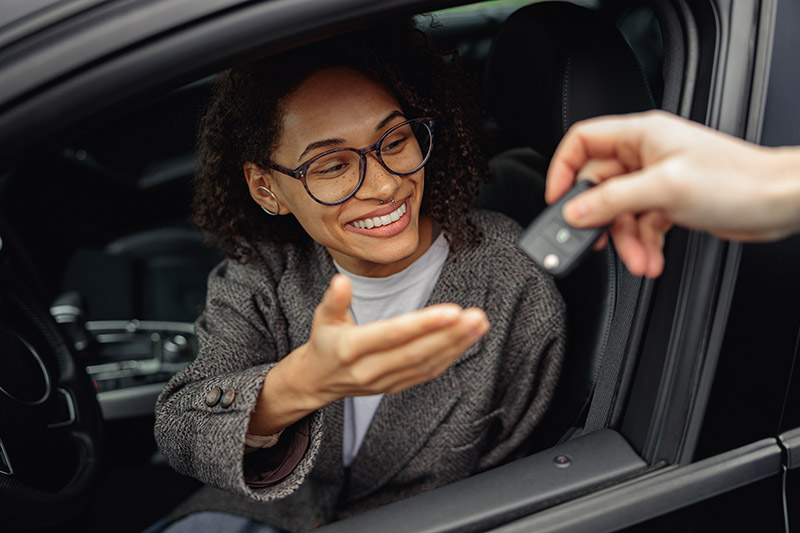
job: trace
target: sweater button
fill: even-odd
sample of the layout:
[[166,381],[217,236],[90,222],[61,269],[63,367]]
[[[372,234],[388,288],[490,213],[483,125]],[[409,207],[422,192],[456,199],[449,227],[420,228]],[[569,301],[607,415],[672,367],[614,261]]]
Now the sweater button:
[[223,408],[227,408],[231,406],[235,400],[236,392],[234,388],[228,388],[222,396],[220,404]]
[[208,391],[205,397],[205,401],[208,406],[211,407],[215,406],[220,400],[222,396],[222,390],[218,387],[214,387]]

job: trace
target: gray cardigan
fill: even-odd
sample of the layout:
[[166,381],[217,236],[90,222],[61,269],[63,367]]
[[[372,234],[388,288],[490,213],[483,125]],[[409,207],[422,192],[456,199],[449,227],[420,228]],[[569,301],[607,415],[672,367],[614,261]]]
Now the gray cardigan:
[[[331,404],[308,416],[310,443],[301,461],[287,477],[272,486],[256,489],[244,480],[244,436],[265,375],[279,359],[308,340],[314,310],[335,271],[329,254],[317,243],[262,247],[259,259],[245,264],[224,260],[209,276],[206,308],[195,324],[201,350],[196,360],[172,378],[157,401],[155,434],[159,447],[175,469],[220,489],[204,489],[178,513],[210,508],[243,514],[291,531],[305,530],[467,477],[526,454],[525,443],[545,411],[556,385],[565,345],[565,307],[552,280],[542,272],[515,246],[520,228],[514,221],[495,213],[476,211],[470,216],[484,235],[477,246],[463,247],[448,258],[428,303],[454,302],[464,307],[479,306],[489,315],[490,331],[439,378],[383,398],[354,463],[345,471],[342,461],[342,401]],[[227,394],[214,404],[215,386]]]

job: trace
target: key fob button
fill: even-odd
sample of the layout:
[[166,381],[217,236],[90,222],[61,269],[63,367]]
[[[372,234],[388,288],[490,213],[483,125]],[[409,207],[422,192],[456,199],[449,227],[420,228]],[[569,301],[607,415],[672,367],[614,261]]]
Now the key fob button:
[[563,244],[567,242],[572,236],[570,231],[566,228],[560,228],[556,233],[555,237],[557,243]]

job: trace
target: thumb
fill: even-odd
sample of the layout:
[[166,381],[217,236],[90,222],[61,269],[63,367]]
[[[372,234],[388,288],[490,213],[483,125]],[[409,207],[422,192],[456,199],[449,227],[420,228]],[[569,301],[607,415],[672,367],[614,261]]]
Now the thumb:
[[660,189],[659,184],[652,169],[644,169],[624,175],[613,177],[582,193],[565,204],[563,210],[564,219],[571,225],[578,228],[607,226],[620,215],[626,213],[637,214],[650,210],[663,208],[666,196],[664,191]]
[[341,274],[336,274],[332,279],[320,303],[317,308],[317,317],[325,322],[339,322],[343,321],[352,322],[352,318],[350,314],[350,306],[352,295],[352,285],[350,279]]

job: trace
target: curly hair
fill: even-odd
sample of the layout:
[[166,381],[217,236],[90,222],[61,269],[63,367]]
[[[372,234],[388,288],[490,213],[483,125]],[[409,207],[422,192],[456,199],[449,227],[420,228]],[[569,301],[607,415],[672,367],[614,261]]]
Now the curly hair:
[[468,213],[474,204],[479,181],[489,175],[479,133],[481,120],[477,105],[465,87],[463,75],[454,61],[433,50],[423,32],[416,28],[412,20],[406,19],[302,46],[231,70],[217,78],[212,99],[201,121],[198,139],[200,165],[193,182],[193,220],[205,233],[208,240],[214,240],[226,256],[245,262],[255,255],[255,243],[297,241],[310,239],[293,216],[266,217],[250,196],[243,174],[243,165],[248,162],[268,161],[278,142],[284,114],[282,107],[284,98],[318,70],[337,66],[350,67],[371,77],[391,90],[407,117],[432,116],[438,121],[432,156],[425,168],[425,191],[420,209],[437,221],[453,249],[478,238],[478,230],[469,222]]

